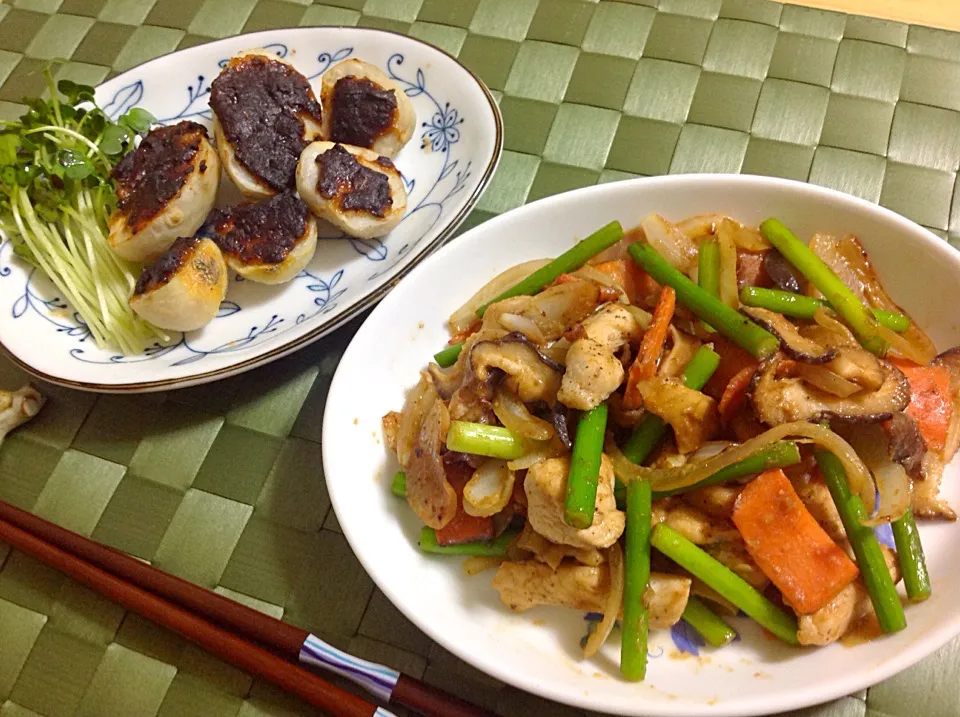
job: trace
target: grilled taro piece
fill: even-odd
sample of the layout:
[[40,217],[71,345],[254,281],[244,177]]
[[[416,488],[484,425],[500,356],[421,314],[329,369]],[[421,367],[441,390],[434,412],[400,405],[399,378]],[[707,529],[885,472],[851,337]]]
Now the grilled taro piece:
[[321,108],[307,79],[288,62],[265,50],[257,49],[242,52],[234,56],[211,85],[210,102],[217,148],[226,173],[244,195],[255,198],[263,198],[294,187],[297,161],[304,146],[321,135]]
[[297,190],[313,213],[335,225],[352,237],[369,238],[385,235],[401,221],[406,209],[407,199],[403,181],[392,161],[366,149],[327,142],[314,142],[303,151],[297,170]]
[[416,117],[411,103],[404,91],[378,68],[355,58],[350,58],[332,67],[322,76],[320,93],[323,110],[323,138],[330,141],[362,147],[387,157],[394,157],[411,138],[415,129]]
[[116,253],[126,260],[139,262],[152,261],[168,250],[178,237],[192,235],[201,225],[214,204],[220,179],[220,162],[203,126],[188,120],[177,124],[152,130],[142,141],[136,150],[127,154],[117,165],[112,174],[116,187],[118,206],[108,222],[109,234],[108,241]]
[[293,192],[284,192],[260,203],[246,203],[213,212],[202,232],[214,239],[224,255],[227,265],[246,279],[266,284],[277,284],[290,281],[300,273],[313,257],[317,244],[316,224],[305,203]]
[[227,270],[220,250],[212,240],[198,237],[182,237],[177,239],[167,252],[142,271],[129,303],[136,313],[159,328],[185,332],[201,328],[216,316],[227,289]]

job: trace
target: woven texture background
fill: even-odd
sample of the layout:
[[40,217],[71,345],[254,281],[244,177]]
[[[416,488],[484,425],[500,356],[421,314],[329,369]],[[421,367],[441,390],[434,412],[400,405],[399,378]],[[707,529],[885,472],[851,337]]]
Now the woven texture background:
[[[643,0],[636,2],[569,0],[347,0],[311,5],[307,0],[16,0],[0,7],[0,116],[17,116],[21,97],[43,91],[38,69],[53,56],[71,58],[59,75],[94,84],[153,57],[239,32],[300,25],[353,24],[408,32],[456,54],[495,91],[505,118],[506,148],[499,171],[466,227],[540,197],[588,184],[670,172],[748,172],[808,180],[882,203],[949,239],[960,238],[960,206],[955,189],[960,153],[960,35],[756,0]],[[0,454],[0,498],[302,627],[355,654],[392,665],[508,715],[582,715],[503,686],[454,658],[409,624],[372,585],[340,533],[324,487],[319,446],[324,400],[335,367],[357,323],[286,359],[232,380],[164,395],[101,397],[43,386],[51,400],[38,419],[6,441]],[[314,714],[310,709],[122,610],[0,543],[0,716],[236,716]],[[960,641],[912,669],[864,693],[800,713],[806,717],[955,717],[960,711]],[[0,359],[0,386],[15,387],[27,378]]]

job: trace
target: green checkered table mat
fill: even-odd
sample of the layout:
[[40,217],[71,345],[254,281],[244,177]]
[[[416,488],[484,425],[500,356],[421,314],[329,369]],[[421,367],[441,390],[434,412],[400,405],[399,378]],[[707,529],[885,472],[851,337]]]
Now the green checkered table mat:
[[[69,57],[59,75],[94,84],[155,56],[235,33],[300,25],[359,25],[407,32],[456,54],[495,91],[505,118],[506,146],[500,169],[466,225],[471,226],[531,200],[580,186],[641,175],[689,172],[750,172],[810,181],[879,202],[928,227],[946,240],[960,239],[960,202],[954,199],[960,152],[960,34],[753,0],[639,0],[635,2],[568,0],[342,0],[312,5],[306,0],[17,0],[0,6],[0,116],[17,116],[21,97],[43,91],[37,71],[49,58]],[[43,385],[51,400],[37,419],[8,440],[0,453],[0,498],[309,630],[355,654],[392,665],[507,715],[582,715],[524,694],[474,670],[435,644],[403,618],[373,586],[340,532],[323,483],[319,443],[325,395],[340,356],[357,326],[356,322],[291,357],[233,379],[164,395],[99,397]],[[310,714],[314,711],[0,544],[0,717],[199,715],[203,717]],[[960,711],[960,641],[920,665],[868,691],[800,713],[806,717],[955,717]],[[17,387],[27,377],[2,360],[0,386]]]

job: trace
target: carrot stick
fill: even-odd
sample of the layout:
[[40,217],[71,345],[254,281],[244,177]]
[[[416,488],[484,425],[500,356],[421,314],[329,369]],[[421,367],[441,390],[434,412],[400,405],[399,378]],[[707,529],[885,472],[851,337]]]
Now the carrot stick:
[[550,285],[551,287],[574,282],[583,281],[582,279],[569,273],[561,273]]
[[491,517],[478,517],[467,514],[464,509],[462,495],[464,487],[473,475],[470,467],[452,466],[446,466],[447,479],[458,495],[458,508],[452,520],[444,527],[436,531],[436,541],[438,545],[445,546],[463,543],[488,540],[493,537],[493,522]]
[[911,391],[911,400],[905,412],[914,419],[922,436],[930,449],[939,451],[943,449],[952,415],[952,407],[949,370],[940,366],[921,366],[906,359],[891,357],[889,360],[906,375]]
[[478,332],[481,327],[481,322],[477,321],[467,328],[451,337],[448,342],[448,346],[452,346],[463,342],[472,335],[477,332]]
[[703,389],[703,392],[719,401],[722,397],[724,390],[733,378],[744,369],[749,368],[754,370],[759,366],[759,362],[746,351],[723,337],[715,334],[710,340],[713,346],[713,350],[720,355],[721,361],[716,371]]
[[722,420],[727,421],[732,414],[742,405],[746,397],[746,393],[752,379],[756,371],[756,367],[745,367],[738,372],[729,382],[724,390],[718,405],[718,409]]
[[659,359],[664,347],[670,324],[673,318],[676,304],[676,292],[671,286],[664,286],[655,307],[650,325],[643,336],[637,356],[629,371],[623,402],[623,406],[628,409],[638,408],[642,402],[637,386],[640,381],[651,378],[655,375]]
[[634,262],[620,259],[608,261],[593,265],[593,268],[606,274],[618,286],[625,292],[631,304],[642,307],[649,305],[648,298],[658,295],[659,287],[654,280]]
[[607,275],[617,285],[627,291],[628,287],[627,262],[624,260],[612,260],[593,265],[593,268]]
[[810,614],[824,606],[857,577],[858,569],[839,546],[833,542],[803,504],[786,475],[779,469],[765,472],[746,486],[737,499],[732,517],[744,540],[748,552],[764,573],[782,593],[785,601],[801,614]]

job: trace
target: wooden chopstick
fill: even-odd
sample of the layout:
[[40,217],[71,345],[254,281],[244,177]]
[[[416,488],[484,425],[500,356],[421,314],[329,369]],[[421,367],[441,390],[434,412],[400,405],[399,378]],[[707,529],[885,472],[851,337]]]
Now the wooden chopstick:
[[[15,529],[108,575],[172,607],[178,606],[186,616],[215,624],[207,626],[223,632],[227,630],[279,653],[293,661],[304,661],[336,672],[350,679],[391,704],[402,705],[428,717],[494,717],[493,713],[479,708],[417,679],[341,653],[304,630],[261,613],[211,591],[186,581],[6,503],[0,500],[0,539],[4,530]],[[319,643],[333,657],[318,659],[311,646]],[[359,699],[327,683],[312,673],[306,673],[330,688],[339,691],[355,700]],[[96,585],[85,582],[90,587],[116,600]],[[351,713],[332,710],[338,714],[350,715],[371,713]],[[393,679],[382,678],[382,673],[392,673]],[[43,557],[24,549],[42,561],[47,562]],[[306,671],[295,667],[299,674]]]
[[62,572],[106,597],[156,623],[172,630],[239,668],[268,680],[314,705],[344,717],[371,717],[389,714],[370,703],[329,683],[324,679],[192,614],[181,608],[117,577],[0,518],[0,539],[17,549]]

